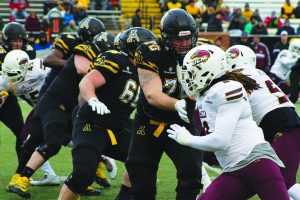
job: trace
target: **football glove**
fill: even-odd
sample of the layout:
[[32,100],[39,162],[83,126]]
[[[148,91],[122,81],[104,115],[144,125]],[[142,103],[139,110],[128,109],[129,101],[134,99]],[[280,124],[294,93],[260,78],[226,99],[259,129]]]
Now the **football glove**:
[[167,128],[168,136],[168,137],[174,140],[180,144],[183,145],[188,145],[192,139],[193,136],[191,134],[185,127],[182,127],[176,124],[172,124],[168,130]]
[[177,111],[181,119],[187,123],[189,123],[190,122],[187,115],[186,106],[186,102],[183,98],[182,100],[178,100],[175,104],[175,108]]
[[9,93],[8,92],[4,90],[0,90],[0,108],[2,106],[9,95]]
[[92,107],[92,110],[98,112],[96,113],[102,115],[106,114],[109,114],[110,112],[110,111],[105,104],[99,101],[96,97],[92,97],[92,98],[88,100],[88,105]]

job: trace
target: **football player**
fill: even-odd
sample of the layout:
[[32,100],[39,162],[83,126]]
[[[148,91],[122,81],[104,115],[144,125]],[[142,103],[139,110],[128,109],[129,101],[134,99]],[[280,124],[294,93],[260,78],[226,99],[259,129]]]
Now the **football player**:
[[[27,103],[33,107],[36,105],[40,89],[50,69],[43,66],[41,59],[30,60],[28,55],[25,51],[19,50],[11,50],[5,57],[4,61],[2,65],[2,75],[0,78],[0,90],[8,91],[12,95],[19,97],[26,101]],[[50,176],[52,186],[53,185],[59,185],[59,179],[56,175],[48,161],[40,167],[44,172],[45,176]],[[25,125],[23,128],[20,136],[22,141],[25,141],[28,135],[26,130],[28,127],[26,126],[29,122],[26,121]],[[11,178],[14,179],[20,174],[16,174]],[[36,184],[33,180],[31,183]],[[30,115],[28,119],[30,121]]]
[[202,45],[194,48],[185,56],[183,66],[178,68],[179,73],[178,77],[187,95],[191,98],[196,99],[200,114],[202,124],[205,128],[206,136],[194,136],[183,126],[176,124],[171,125],[167,132],[169,133],[169,137],[182,145],[205,151],[210,151],[215,152],[217,158],[224,171],[221,175],[216,178],[202,195],[197,198],[197,200],[215,200],[220,199],[224,200],[243,199],[247,199],[251,197],[253,192],[258,195],[261,199],[276,199],[289,200],[288,194],[279,168],[284,166],[268,142],[266,142],[263,136],[263,132],[252,119],[251,108],[249,103],[248,94],[260,88],[259,84],[239,71],[235,72],[226,72],[227,66],[221,62],[224,58],[225,52],[217,46],[211,45]]
[[[88,71],[90,62],[101,52],[101,46],[98,47],[96,43],[78,44],[73,51],[74,55],[68,59],[67,63],[60,71],[60,72],[44,93],[40,98],[35,108],[31,121],[31,125],[29,131],[30,136],[23,146],[21,156],[22,158],[16,172],[22,176],[16,178],[13,184],[9,185],[8,188],[13,192],[23,197],[29,197],[32,195],[27,191],[29,179],[38,167],[51,157],[58,153],[64,141],[65,134],[71,130],[71,114],[73,109],[78,103],[78,96],[79,90],[78,85],[83,75],[85,75]],[[101,32],[102,29],[97,29]]]
[[154,34],[147,29],[137,27],[126,30],[120,35],[120,46],[121,52],[117,51],[108,51],[103,53],[93,62],[91,66],[95,66],[93,70],[84,77],[79,84],[80,94],[82,100],[73,121],[73,140],[74,146],[72,154],[73,158],[73,171],[66,181],[59,195],[60,200],[76,199],[84,190],[89,185],[93,182],[95,173],[99,160],[99,155],[104,154],[121,161],[125,162],[129,146],[130,134],[123,131],[124,127],[128,122],[131,112],[135,109],[140,89],[136,67],[133,59],[136,48],[140,44],[155,39]]
[[297,40],[293,40],[288,49],[281,50],[270,70],[270,74],[269,75],[274,83],[278,85],[281,90],[287,95],[290,93],[290,87],[286,84],[289,79],[289,73],[291,69],[296,63],[300,57],[300,40],[295,39]]
[[[35,59],[36,54],[32,46],[27,44],[27,36],[25,28],[20,24],[16,22],[10,22],[4,26],[2,31],[3,35],[3,39],[4,45],[0,46],[0,69],[1,71],[1,66],[7,53],[12,50],[19,49],[24,51],[28,54],[30,59]],[[22,115],[21,109],[18,103],[16,95],[9,95],[6,97],[5,103],[1,106],[0,111],[0,120],[13,132],[16,137],[16,147],[15,145],[17,155],[19,158],[19,153],[22,142],[20,136],[24,123]],[[2,99],[4,96],[0,94]]]
[[[236,45],[229,48],[226,52],[226,59],[230,70],[243,69],[242,73],[254,79],[261,87],[257,90],[253,91],[249,97],[250,104],[252,109],[252,115],[258,126],[262,128],[266,140],[271,143],[271,144],[278,156],[284,162],[285,168],[281,169],[290,197],[295,200],[300,200],[300,185],[296,181],[297,173],[300,160],[300,119],[292,102],[288,98],[270,78],[263,72],[255,68],[256,64],[256,59],[255,54],[249,47],[241,45]],[[276,60],[282,55],[281,51]]]
[[[149,200],[155,199],[156,193],[156,184],[158,167],[161,157],[164,152],[168,155],[173,162],[176,168],[178,181],[176,189],[176,200],[194,200],[199,192],[201,187],[201,180],[202,152],[178,144],[167,137],[166,131],[171,123],[176,123],[187,126],[191,131],[195,133],[193,123],[187,117],[186,108],[189,107],[185,100],[180,96],[180,86],[177,81],[176,66],[182,64],[183,58],[190,49],[196,46],[198,35],[198,28],[192,16],[182,9],[172,9],[165,13],[161,20],[161,39],[145,43],[138,47],[135,54],[135,61],[137,65],[140,84],[142,88],[137,107],[137,110],[134,121],[134,125],[131,137],[131,142],[126,165],[132,185],[132,194],[134,200]],[[194,104],[191,111],[194,112]]]

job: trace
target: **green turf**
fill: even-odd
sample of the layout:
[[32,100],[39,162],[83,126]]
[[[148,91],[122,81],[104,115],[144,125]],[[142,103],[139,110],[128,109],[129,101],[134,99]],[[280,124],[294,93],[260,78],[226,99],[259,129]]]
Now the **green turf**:
[[[5,188],[16,168],[17,161],[14,149],[15,139],[12,133],[2,124],[0,124],[0,200],[17,200],[22,198],[16,195],[5,192]],[[164,155],[160,165],[158,175],[158,191],[157,200],[170,200],[175,198],[175,194],[174,189],[176,185],[175,170],[170,160]],[[60,176],[66,176],[72,171],[70,148],[63,147],[57,156],[50,159],[50,162],[56,172]],[[31,200],[52,200],[57,199],[61,186],[49,187],[34,187],[30,186],[29,190],[32,194]],[[119,189],[121,183],[122,173],[124,170],[123,164],[118,162],[118,175],[116,179],[111,181],[112,185],[111,189],[102,189],[102,195],[99,197],[81,197],[82,200],[88,199],[95,200],[93,199],[113,200]],[[31,108],[25,103],[21,101],[24,116],[26,117]],[[39,170],[33,177],[34,179],[42,178],[42,174]],[[213,177],[217,176],[212,172],[208,172]],[[298,183],[300,179],[300,175],[298,175]],[[253,198],[250,200],[255,200],[259,198]],[[95,188],[99,185],[94,184]],[[300,104],[298,104],[299,109],[300,111]]]

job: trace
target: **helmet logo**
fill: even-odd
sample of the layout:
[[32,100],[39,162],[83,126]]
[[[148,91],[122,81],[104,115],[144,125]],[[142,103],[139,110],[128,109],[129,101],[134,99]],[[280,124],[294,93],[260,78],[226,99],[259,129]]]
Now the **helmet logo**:
[[233,48],[229,50],[226,56],[227,56],[227,58],[235,59],[236,58],[240,55],[240,51],[236,48]]
[[191,35],[191,31],[187,30],[189,31],[180,31],[178,35],[179,36],[186,36]]
[[97,41],[101,41],[100,42],[102,41],[105,42],[109,41],[107,39],[107,35],[109,34],[106,33],[104,33],[100,35],[97,39]]
[[127,39],[127,42],[130,43],[135,42],[139,42],[139,38],[137,34],[137,30],[131,30]]
[[82,28],[89,29],[89,23],[91,19],[89,18],[87,18],[83,20],[82,23],[81,22],[79,26],[81,26],[78,28]]
[[210,53],[206,50],[199,50],[197,51],[193,54],[192,54],[190,58],[192,59],[195,65],[201,63],[199,64],[204,63],[210,58]]

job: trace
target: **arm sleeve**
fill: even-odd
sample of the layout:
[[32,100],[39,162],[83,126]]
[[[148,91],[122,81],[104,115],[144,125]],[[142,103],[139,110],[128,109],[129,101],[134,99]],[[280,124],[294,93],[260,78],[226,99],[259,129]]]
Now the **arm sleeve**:
[[212,152],[226,149],[230,144],[236,125],[243,111],[240,104],[241,99],[240,101],[236,101],[229,103],[223,104],[218,107],[218,112],[216,118],[216,124],[215,129],[213,132],[206,136],[193,136],[188,145],[189,146],[193,148],[205,151],[212,151]]

